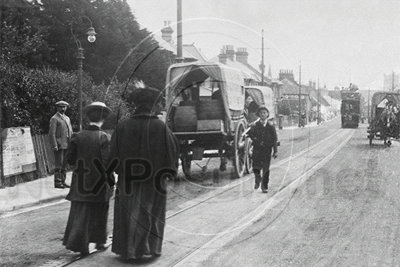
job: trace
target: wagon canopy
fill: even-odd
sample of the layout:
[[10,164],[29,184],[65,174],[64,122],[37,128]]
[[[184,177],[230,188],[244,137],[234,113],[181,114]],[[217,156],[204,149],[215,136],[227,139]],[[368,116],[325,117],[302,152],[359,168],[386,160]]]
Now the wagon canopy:
[[200,84],[208,79],[214,84],[218,84],[218,86],[221,91],[222,99],[226,115],[230,117],[230,110],[236,111],[240,111],[244,109],[244,73],[240,70],[215,62],[191,62],[187,63],[181,63],[175,64],[169,67],[167,75],[166,86],[167,107],[170,107],[174,102],[177,97],[182,91],[196,83]]
[[372,97],[371,101],[372,111],[371,109],[371,114],[372,118],[376,118],[376,107],[379,107],[384,108],[386,104],[386,103],[390,102],[395,105],[400,105],[400,93],[398,93],[387,91],[383,91],[379,92],[375,92]]
[[267,86],[245,86],[246,93],[250,95],[253,100],[258,106],[263,105],[265,105],[268,109],[270,114],[269,119],[275,118],[274,95],[273,90],[273,89]]

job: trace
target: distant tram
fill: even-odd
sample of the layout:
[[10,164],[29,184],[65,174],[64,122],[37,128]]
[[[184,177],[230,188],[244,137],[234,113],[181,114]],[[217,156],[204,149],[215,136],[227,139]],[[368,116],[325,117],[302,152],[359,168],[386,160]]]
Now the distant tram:
[[361,94],[358,92],[347,90],[341,90],[341,124],[342,128],[358,128],[362,112],[363,103],[362,102],[363,99]]

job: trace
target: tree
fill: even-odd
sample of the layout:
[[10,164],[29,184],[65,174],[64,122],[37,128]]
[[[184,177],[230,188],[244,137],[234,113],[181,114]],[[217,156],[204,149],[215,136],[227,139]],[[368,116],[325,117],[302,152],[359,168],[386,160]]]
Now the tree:
[[[133,76],[160,89],[164,87],[166,70],[172,62],[172,52],[157,49],[159,44],[153,39],[148,31],[140,27],[125,0],[96,0],[92,1],[76,0],[42,0],[41,3],[35,2],[40,7],[38,12],[42,27],[53,25],[48,31],[47,42],[52,49],[49,64],[62,70],[67,71],[75,70],[77,66],[76,59],[77,48],[73,35],[82,43],[85,58],[83,68],[93,79],[96,84],[110,84],[115,79],[124,82]],[[92,25],[97,33],[97,40],[93,43],[85,42],[87,29]]]
[[29,67],[43,66],[45,59],[48,55],[49,50],[44,38],[46,34],[45,29],[40,26],[38,19],[35,15],[37,7],[25,0],[5,1],[7,0],[2,0],[0,3],[0,46],[1,50],[0,59],[0,66],[3,67],[8,64],[23,64]]
[[[14,127],[27,125],[30,126],[34,134],[43,134],[48,132],[50,118],[56,112],[55,103],[60,100],[66,101],[71,104],[66,114],[71,117],[71,119],[74,129],[78,130],[78,109],[76,85],[77,77],[76,72],[64,72],[47,68],[41,69],[31,69],[19,64],[8,67],[2,70],[1,76],[5,78],[1,80],[1,84],[2,91],[11,92],[2,98],[2,114],[1,123],[2,127]],[[92,82],[89,76],[84,75],[83,80],[83,86],[86,88],[92,88]],[[93,101],[85,94],[83,100],[87,103]]]
[[[173,56],[171,52],[159,49],[157,43],[145,29],[140,29],[139,25],[126,2],[121,0],[0,0],[1,44],[0,66],[1,88],[1,128],[27,125],[31,126],[34,134],[47,133],[49,119],[55,113],[54,102],[63,99],[72,105],[67,111],[76,129],[78,124],[77,81],[77,46],[80,42],[84,49],[83,80],[83,106],[93,101],[101,99],[113,108],[115,115],[108,123],[111,127],[120,119],[129,114],[129,109],[120,98],[130,80],[138,79],[153,87],[160,89],[164,88],[167,69],[173,62]],[[86,32],[89,26],[95,27],[98,39],[94,44],[86,42]]]

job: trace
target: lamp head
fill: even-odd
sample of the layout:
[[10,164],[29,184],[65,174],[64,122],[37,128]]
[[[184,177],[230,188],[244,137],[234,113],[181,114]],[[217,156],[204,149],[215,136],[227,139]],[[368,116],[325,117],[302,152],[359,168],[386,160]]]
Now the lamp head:
[[91,43],[95,42],[96,38],[94,35],[92,36],[88,36],[87,40],[89,40],[87,41]]
[[93,27],[89,27],[87,34],[88,36],[88,41],[92,43],[95,42],[96,38],[95,34],[96,35],[97,34],[94,29]]

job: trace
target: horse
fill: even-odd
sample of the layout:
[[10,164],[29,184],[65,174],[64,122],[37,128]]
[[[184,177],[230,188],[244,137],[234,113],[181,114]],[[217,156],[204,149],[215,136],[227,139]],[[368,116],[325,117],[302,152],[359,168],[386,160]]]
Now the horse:
[[392,108],[386,108],[381,114],[379,119],[382,130],[382,135],[384,142],[385,147],[390,147],[392,143],[392,138],[397,138],[398,136],[398,126],[397,117],[395,113]]

